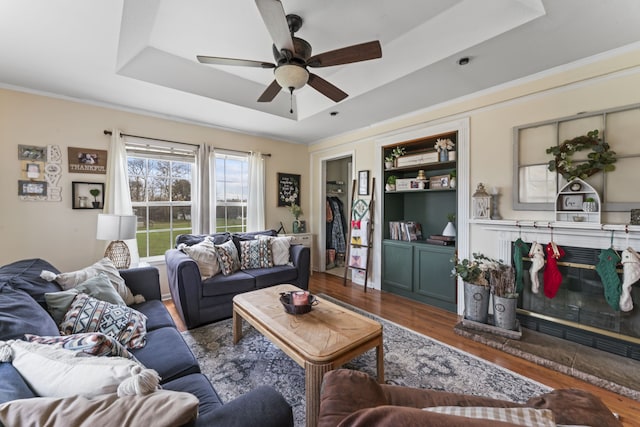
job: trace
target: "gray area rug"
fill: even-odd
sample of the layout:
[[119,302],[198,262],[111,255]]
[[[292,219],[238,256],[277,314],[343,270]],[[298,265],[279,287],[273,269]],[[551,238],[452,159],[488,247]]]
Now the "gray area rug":
[[[323,295],[327,299],[374,319],[383,325],[385,376],[386,383],[398,385],[486,396],[494,398],[522,402],[533,396],[550,391],[549,387],[428,337]],[[183,336],[199,362],[203,373],[210,379],[223,401],[227,402],[261,385],[272,385],[283,395],[293,408],[296,426],[303,426],[305,418],[305,391],[304,370],[274,345],[243,321],[243,337],[235,347],[232,342],[232,320],[228,319],[185,332]],[[342,367],[362,371],[375,377],[375,350],[371,349]]]

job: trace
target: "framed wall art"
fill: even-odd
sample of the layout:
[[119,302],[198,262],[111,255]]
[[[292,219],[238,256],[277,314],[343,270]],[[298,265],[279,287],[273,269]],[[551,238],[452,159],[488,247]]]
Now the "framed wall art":
[[566,211],[582,211],[582,204],[584,200],[583,194],[571,194],[569,195],[561,195],[560,199],[561,203],[561,210]]
[[18,180],[18,196],[47,196],[47,183],[44,181]]
[[278,207],[284,207],[294,204],[301,205],[300,190],[300,181],[301,175],[282,173],[277,173],[278,185]]
[[90,182],[72,182],[72,209],[102,209],[104,206],[104,183]]
[[45,146],[19,145],[18,146],[18,159],[21,160],[36,162],[47,162],[47,147]]
[[102,150],[72,147],[68,147],[69,173],[106,174],[107,156],[107,150]]
[[369,195],[369,170],[363,170],[358,172],[358,195]]

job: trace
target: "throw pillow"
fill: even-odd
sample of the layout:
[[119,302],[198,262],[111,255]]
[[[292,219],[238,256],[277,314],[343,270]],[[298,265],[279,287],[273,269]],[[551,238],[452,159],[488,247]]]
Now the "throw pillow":
[[240,241],[241,249],[241,264],[240,269],[270,268],[274,265],[273,261],[271,241],[264,239],[256,239],[258,240],[244,241]]
[[189,246],[184,243],[178,244],[178,249],[185,253],[197,263],[201,276],[202,281],[221,272],[220,265],[218,261],[218,257],[214,242],[211,237],[206,236],[202,242]]
[[265,239],[270,241],[272,248],[273,262],[274,266],[287,265],[291,265],[290,255],[290,251],[291,241],[294,238],[291,236],[281,236],[277,237],[269,236],[257,236],[258,239]]
[[218,257],[218,259],[223,275],[227,276],[239,270],[240,266],[240,260],[239,262],[238,252],[236,247],[232,240],[230,240],[220,245],[215,245],[216,250]]
[[97,426],[106,427],[139,426],[170,427],[188,425],[197,417],[199,401],[197,397],[190,393],[165,390],[159,390],[154,393],[142,396],[130,396],[125,399],[120,398],[114,393],[88,398],[78,395],[67,397],[41,397],[15,400],[0,405],[0,423],[9,426],[32,426],[63,427]]
[[115,393],[89,398],[82,396],[58,397],[40,397],[16,400],[0,405],[0,424],[8,425],[60,427],[98,426],[105,427],[138,426],[170,427],[188,425],[198,416],[198,398],[192,394],[179,391],[160,390],[144,396],[130,396],[125,399],[119,399]]
[[27,334],[24,337],[26,341],[49,345],[56,348],[62,348],[95,356],[114,356],[132,359],[133,355],[114,338],[97,332],[91,333],[84,333],[62,336],[42,336]]
[[111,283],[127,305],[144,302],[144,298],[141,294],[134,297],[129,289],[126,285],[124,280],[120,275],[117,269],[111,260],[105,257],[92,265],[80,270],[72,272],[57,274],[44,270],[41,272],[41,277],[49,281],[55,280],[64,290],[74,288],[92,277],[96,276],[101,272],[105,273],[108,277]]
[[129,348],[142,348],[146,343],[146,324],[147,318],[144,314],[125,306],[120,306],[96,299],[81,292],[74,300],[60,325],[61,334],[68,335],[86,332],[101,332],[116,339],[120,343]]
[[76,352],[38,343],[15,340],[0,342],[0,361],[11,362],[35,393],[43,397],[62,397],[75,395],[94,396],[102,394],[118,392],[119,395],[145,394],[153,392],[158,386],[159,378],[156,372],[150,369],[146,369],[136,361],[117,357],[78,357]]
[[80,293],[84,293],[103,301],[118,305],[126,305],[122,298],[111,284],[107,275],[102,272],[73,288],[63,291],[51,293],[45,293],[45,299],[50,313],[57,324],[61,323],[64,316],[76,296]]
[[470,407],[448,406],[422,408],[426,411],[477,419],[481,419],[506,422],[520,426],[531,427],[556,427],[553,412],[547,409],[539,409],[522,407],[510,408],[488,407]]

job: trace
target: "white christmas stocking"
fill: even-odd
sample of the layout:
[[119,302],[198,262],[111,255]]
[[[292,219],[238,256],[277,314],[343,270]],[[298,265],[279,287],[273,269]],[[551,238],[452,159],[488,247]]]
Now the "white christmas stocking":
[[629,247],[622,252],[623,276],[622,292],[620,299],[620,310],[626,312],[633,310],[633,303],[631,297],[631,286],[640,279],[640,256],[633,249]]
[[528,256],[532,259],[532,263],[531,267],[529,271],[531,279],[532,285],[532,292],[536,294],[539,292],[539,288],[540,284],[539,282],[538,273],[544,266],[544,250],[541,244],[533,242]]

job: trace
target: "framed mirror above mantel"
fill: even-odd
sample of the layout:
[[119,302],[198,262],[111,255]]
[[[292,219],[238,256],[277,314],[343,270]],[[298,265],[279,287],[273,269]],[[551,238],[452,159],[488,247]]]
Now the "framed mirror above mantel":
[[[569,182],[561,174],[549,170],[549,163],[554,157],[546,152],[548,148],[559,145],[594,130],[599,130],[599,137],[605,141],[616,154],[615,170],[608,172],[599,172],[583,179],[599,193],[602,203],[602,212],[628,212],[632,209],[640,209],[640,194],[637,190],[637,172],[640,168],[640,104],[626,106],[593,112],[586,112],[567,117],[514,127],[514,181],[513,210],[544,211],[554,212],[557,193]],[[588,159],[589,149],[573,153],[571,160],[575,164],[586,163]]]

